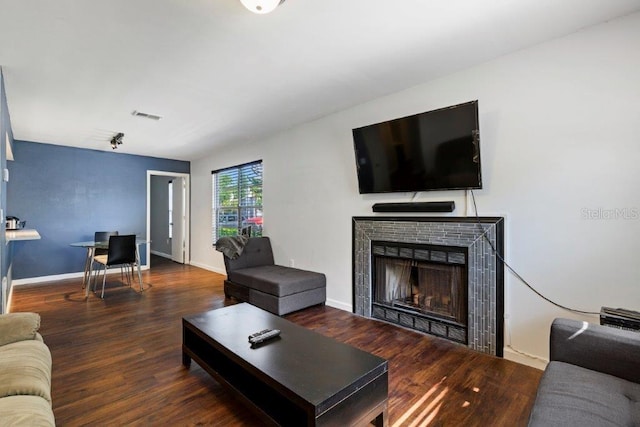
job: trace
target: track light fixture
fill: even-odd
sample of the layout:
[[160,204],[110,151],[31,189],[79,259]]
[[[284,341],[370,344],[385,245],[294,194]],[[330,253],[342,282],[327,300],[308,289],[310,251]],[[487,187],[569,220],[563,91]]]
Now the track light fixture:
[[110,142],[112,149],[117,149],[119,144],[120,145],[121,145],[123,141],[122,140],[124,136],[124,133],[120,133],[122,132],[118,133],[112,138]]
[[284,2],[284,0],[240,0],[243,5],[249,10],[255,13],[260,14],[266,14],[272,12],[276,7]]

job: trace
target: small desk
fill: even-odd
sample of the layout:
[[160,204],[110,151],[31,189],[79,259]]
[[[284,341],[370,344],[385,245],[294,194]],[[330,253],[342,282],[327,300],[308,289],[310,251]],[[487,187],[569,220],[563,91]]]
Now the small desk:
[[[190,316],[183,317],[182,363],[189,368],[192,359],[220,383],[227,387],[268,424],[288,426],[368,426],[371,422],[380,427],[388,425],[388,364],[386,360],[307,329],[246,303],[242,303]],[[266,328],[280,329],[281,336],[252,349],[248,341],[248,335]]]
[[[85,289],[85,295],[88,296],[93,264],[92,262],[94,254],[96,248],[108,249],[108,242],[85,241],[72,243],[69,246],[87,248],[87,256],[85,264],[83,279],[83,286]],[[143,292],[143,288],[139,250],[139,245],[150,243],[150,240],[136,238],[136,262],[140,288]]]

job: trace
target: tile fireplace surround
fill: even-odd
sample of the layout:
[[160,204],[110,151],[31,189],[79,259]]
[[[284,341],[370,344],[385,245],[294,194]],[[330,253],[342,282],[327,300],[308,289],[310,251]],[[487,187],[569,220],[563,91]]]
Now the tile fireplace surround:
[[504,341],[504,268],[502,262],[493,251],[491,243],[501,255],[504,250],[504,219],[500,217],[482,217],[478,219],[474,217],[396,217],[374,216],[370,217],[353,217],[352,229],[353,265],[353,313],[367,317],[372,317],[372,242],[390,242],[459,247],[467,252],[468,303],[467,346],[478,351],[502,357]]

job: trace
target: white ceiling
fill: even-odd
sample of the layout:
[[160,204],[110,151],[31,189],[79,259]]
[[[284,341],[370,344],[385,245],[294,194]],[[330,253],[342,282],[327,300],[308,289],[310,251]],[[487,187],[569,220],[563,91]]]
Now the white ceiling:
[[[188,160],[194,160],[222,145],[248,141],[435,78],[583,28],[640,10],[639,0],[288,0],[269,15],[256,15],[245,9],[238,0],[0,0],[0,64],[3,69],[13,132],[16,139],[110,151],[109,139],[118,132],[126,134],[118,152]],[[164,116],[159,122],[131,116],[133,110]]]

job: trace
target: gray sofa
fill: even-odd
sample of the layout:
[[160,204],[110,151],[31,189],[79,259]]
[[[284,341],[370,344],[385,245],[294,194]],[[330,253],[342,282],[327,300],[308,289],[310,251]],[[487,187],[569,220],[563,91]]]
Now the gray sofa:
[[268,237],[256,237],[249,239],[244,247],[240,256],[234,259],[224,256],[227,278],[224,283],[224,292],[226,297],[232,297],[249,303],[278,315],[282,315],[318,304],[324,304],[326,299],[326,279],[325,274],[288,267],[275,265],[271,244]]
[[640,426],[640,332],[631,331],[566,319],[555,319],[551,327],[550,346],[550,361],[542,377],[529,421],[529,426],[583,426]]

